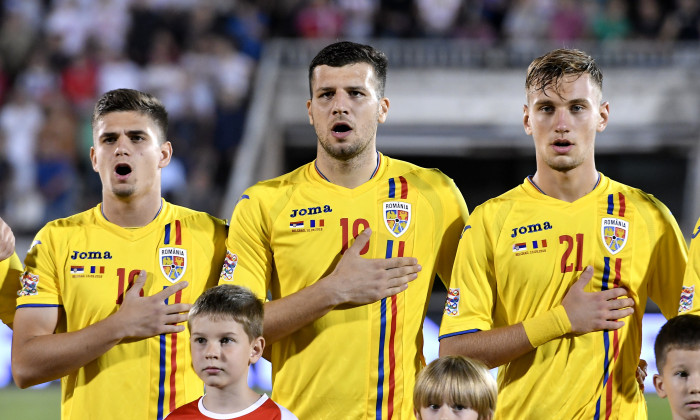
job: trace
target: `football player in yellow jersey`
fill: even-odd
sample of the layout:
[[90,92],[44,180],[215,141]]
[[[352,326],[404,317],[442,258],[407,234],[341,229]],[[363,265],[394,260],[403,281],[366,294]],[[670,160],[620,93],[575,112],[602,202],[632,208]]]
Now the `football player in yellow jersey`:
[[273,398],[302,419],[413,419],[412,393],[416,374],[425,363],[422,354],[422,326],[435,274],[446,282],[450,274],[459,236],[468,212],[463,199],[452,180],[437,170],[423,168],[379,154],[376,144],[377,125],[386,120],[390,102],[384,95],[387,61],[384,54],[369,46],[341,41],[326,47],[313,59],[309,71],[311,99],[307,101],[308,115],[318,137],[316,160],[288,174],[256,184],[245,192],[234,209],[227,243],[228,253],[220,281],[247,286],[260,297],[271,297],[265,305],[264,335],[271,348],[270,357],[273,371]]
[[496,411],[496,419],[646,419],[646,402],[635,378],[641,349],[641,323],[647,296],[657,303],[666,318],[677,315],[687,253],[686,244],[672,215],[664,205],[650,195],[607,178],[595,169],[594,138],[608,126],[609,104],[602,100],[602,74],[592,58],[579,50],[557,49],[533,61],[528,68],[523,122],[526,133],[534,138],[537,172],[518,187],[477,207],[470,216],[459,246],[440,333],[440,355],[459,354],[483,360],[491,367],[499,366],[499,401]]
[[17,296],[20,286],[19,278],[23,268],[22,263],[17,255],[15,251],[15,237],[9,225],[0,218],[0,321],[12,329]]
[[170,204],[161,197],[161,171],[171,160],[172,146],[167,139],[167,113],[161,102],[151,95],[128,89],[119,89],[105,93],[98,102],[93,113],[93,144],[90,153],[93,169],[98,172],[102,183],[102,203],[86,212],[48,223],[37,235],[26,258],[21,290],[17,301],[12,348],[12,369],[15,382],[22,388],[58,378],[62,380],[62,419],[161,419],[176,407],[203,395],[203,384],[191,367],[188,333],[183,325],[192,302],[207,288],[216,284],[225,253],[226,223],[206,214]]

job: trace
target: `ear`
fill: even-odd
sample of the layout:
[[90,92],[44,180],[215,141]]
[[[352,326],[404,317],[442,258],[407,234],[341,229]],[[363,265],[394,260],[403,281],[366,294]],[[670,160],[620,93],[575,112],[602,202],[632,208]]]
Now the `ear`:
[[94,172],[98,172],[96,153],[94,147],[95,146],[91,146],[90,151],[90,158]]
[[379,101],[379,107],[378,122],[383,124],[386,120],[388,112],[390,105],[389,99],[385,97]]
[[311,109],[312,99],[308,99],[306,103],[309,120],[310,125],[313,125],[313,117],[311,111]]
[[600,132],[604,131],[606,127],[608,122],[609,112],[609,102],[606,101],[600,105],[599,112],[600,119],[597,127],[597,131]]
[[414,415],[416,418],[416,420],[422,420],[420,415],[420,411],[418,409],[414,408]]
[[262,336],[256,338],[251,342],[250,346],[250,350],[249,365],[256,363],[262,356],[265,345],[265,340]]
[[160,159],[158,167],[162,169],[168,165],[171,159],[172,155],[172,145],[169,141],[165,141],[164,143],[160,145],[161,155],[161,159]]
[[529,109],[527,105],[523,105],[523,123],[524,129],[527,135],[532,135],[532,130],[529,119]]
[[664,388],[663,378],[662,376],[658,374],[654,374],[653,377],[653,381],[656,392],[660,398],[666,398],[667,394]]

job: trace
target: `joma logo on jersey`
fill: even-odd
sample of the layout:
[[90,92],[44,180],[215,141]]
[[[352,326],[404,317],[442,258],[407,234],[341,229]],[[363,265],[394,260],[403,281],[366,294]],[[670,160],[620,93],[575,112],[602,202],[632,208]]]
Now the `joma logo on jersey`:
[[553,228],[549,222],[545,221],[543,224],[537,223],[519,227],[520,228],[513,228],[511,237],[514,238],[518,236],[519,233],[521,235],[531,233],[540,232],[543,230],[548,230]]
[[319,206],[299,209],[293,209],[289,217],[293,217],[292,218],[300,216],[315,215],[322,213],[329,213],[333,211],[329,205],[324,205],[323,207]]
[[96,251],[80,252],[82,251],[73,251],[73,255],[70,258],[74,260],[78,259],[82,260],[87,259],[113,259],[109,251],[102,252]]

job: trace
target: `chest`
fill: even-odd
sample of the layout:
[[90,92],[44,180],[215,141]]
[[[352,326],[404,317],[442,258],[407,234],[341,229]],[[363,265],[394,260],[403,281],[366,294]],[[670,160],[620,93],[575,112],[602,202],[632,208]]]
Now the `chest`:
[[648,225],[624,196],[617,194],[610,194],[582,205],[573,205],[564,207],[550,206],[517,205],[507,216],[498,236],[495,250],[494,263],[501,293],[514,298],[519,295],[534,298],[559,300],[587,266],[593,266],[595,275],[585,290],[596,291],[623,286],[636,293],[643,285],[654,244],[653,234],[649,232]]

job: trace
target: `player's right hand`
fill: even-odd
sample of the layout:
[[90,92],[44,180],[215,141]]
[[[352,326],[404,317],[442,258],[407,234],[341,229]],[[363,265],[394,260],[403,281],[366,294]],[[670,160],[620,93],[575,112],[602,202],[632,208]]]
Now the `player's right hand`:
[[583,290],[593,276],[594,268],[588,265],[579,278],[570,288],[562,302],[572,326],[572,332],[581,334],[594,331],[619,329],[626,324],[620,320],[634,314],[634,299],[627,297],[628,292],[625,288],[619,287],[603,291],[593,292],[587,292]]
[[191,305],[186,303],[166,304],[165,299],[188,286],[186,281],[178,282],[151,296],[141,297],[140,293],[144,286],[147,278],[146,272],[142,269],[138,277],[124,295],[124,299],[120,309],[114,316],[121,318],[119,323],[125,327],[124,338],[145,338],[167,333],[176,333],[182,331],[186,328],[178,323],[186,322]]
[[354,242],[347,250],[336,266],[333,272],[327,278],[336,282],[333,288],[336,292],[337,297],[336,304],[365,304],[374,302],[399,293],[407,289],[409,282],[416,279],[419,271],[423,268],[418,264],[417,259],[412,257],[397,257],[385,259],[372,259],[364,258],[360,255],[361,251],[369,241],[372,231],[368,228],[357,236]]
[[15,249],[15,238],[11,229],[9,225],[0,217],[0,262],[10,257],[14,253]]

